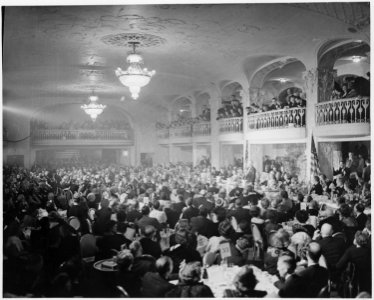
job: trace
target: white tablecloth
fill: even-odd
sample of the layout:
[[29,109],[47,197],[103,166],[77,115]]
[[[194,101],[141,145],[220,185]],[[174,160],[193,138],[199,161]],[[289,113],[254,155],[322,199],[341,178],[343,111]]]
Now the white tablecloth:
[[[208,285],[211,289],[215,297],[222,297],[225,289],[235,289],[233,282],[235,276],[241,268],[237,266],[230,267],[226,267],[218,265],[213,265],[207,269],[208,277],[207,279],[203,279],[204,284]],[[269,294],[277,294],[278,290],[273,284],[279,279],[275,276],[273,276],[268,273],[263,271],[255,266],[252,266],[255,275],[259,283],[256,286],[256,290],[260,290],[265,291]]]

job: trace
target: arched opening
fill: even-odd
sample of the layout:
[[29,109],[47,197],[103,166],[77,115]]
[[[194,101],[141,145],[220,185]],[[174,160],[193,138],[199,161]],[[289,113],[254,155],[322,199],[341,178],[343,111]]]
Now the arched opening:
[[186,120],[192,117],[192,103],[190,99],[184,97],[178,99],[173,103],[172,112],[172,121],[185,120]]
[[370,85],[369,81],[370,77],[370,60],[369,56],[370,52],[370,46],[361,41],[346,41],[343,43],[337,43],[329,47],[329,49],[323,52],[326,47],[321,47],[320,54],[318,58],[318,102],[323,102],[337,99],[352,98],[359,96],[364,97],[370,95]]

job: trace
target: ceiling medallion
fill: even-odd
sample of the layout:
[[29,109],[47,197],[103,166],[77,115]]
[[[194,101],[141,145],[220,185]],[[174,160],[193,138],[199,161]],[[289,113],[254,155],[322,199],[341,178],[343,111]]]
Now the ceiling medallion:
[[133,43],[136,43],[140,47],[153,47],[165,44],[166,40],[158,36],[149,34],[133,33],[120,33],[118,34],[114,34],[105,36],[101,38],[101,41],[106,44],[109,45],[121,47],[127,47],[132,48]]
[[150,81],[152,77],[157,71],[148,71],[147,68],[140,68],[143,63],[143,59],[136,51],[136,46],[138,46],[138,42],[129,42],[133,48],[133,52],[127,56],[127,61],[129,64],[127,70],[122,70],[121,68],[117,68],[115,71],[116,76],[118,77],[122,84],[128,87],[131,93],[132,98],[135,100],[139,97],[139,93],[142,87],[146,86]]

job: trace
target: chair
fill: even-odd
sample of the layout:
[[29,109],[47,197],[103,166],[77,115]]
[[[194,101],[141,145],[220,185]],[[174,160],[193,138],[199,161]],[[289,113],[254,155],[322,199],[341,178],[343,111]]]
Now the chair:
[[330,298],[330,288],[329,284],[325,286],[320,290],[320,292],[318,294],[317,298]]
[[69,217],[71,218],[68,218],[67,222],[75,231],[79,231],[81,227],[81,225],[79,219],[73,216]]
[[96,239],[94,235],[90,234],[86,234],[81,237],[80,242],[81,256],[84,261],[89,263],[94,261],[95,260],[95,256],[98,251],[98,249],[96,245]]
[[261,261],[263,256],[264,248],[264,242],[261,233],[256,224],[251,224],[252,233],[253,239],[253,251],[249,251],[249,255],[248,260]]
[[207,252],[203,257],[203,264],[209,266],[213,265],[216,262],[217,258],[217,253],[211,252]]
[[118,285],[117,284],[116,288],[119,293],[119,294],[118,298],[129,298],[129,296],[125,289],[122,287]]

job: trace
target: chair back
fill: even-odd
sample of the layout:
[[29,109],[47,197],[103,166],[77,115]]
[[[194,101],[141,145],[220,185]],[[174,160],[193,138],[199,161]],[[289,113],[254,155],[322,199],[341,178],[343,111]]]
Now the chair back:
[[95,257],[95,256],[98,251],[98,249],[96,245],[96,239],[94,235],[90,234],[86,234],[81,237],[80,242],[81,255],[83,259]]
[[116,288],[119,293],[118,299],[119,298],[129,298],[129,296],[125,289],[121,286],[117,285]]
[[317,298],[330,298],[330,287],[331,286],[327,285],[323,287],[318,294]]
[[81,226],[80,222],[78,218],[74,216],[73,216],[69,218],[67,222],[69,225],[77,231],[79,231],[81,227]]
[[207,252],[203,257],[203,264],[207,266],[211,266],[212,265],[216,262],[217,258],[217,253],[211,252]]

